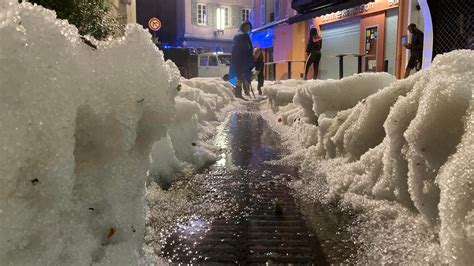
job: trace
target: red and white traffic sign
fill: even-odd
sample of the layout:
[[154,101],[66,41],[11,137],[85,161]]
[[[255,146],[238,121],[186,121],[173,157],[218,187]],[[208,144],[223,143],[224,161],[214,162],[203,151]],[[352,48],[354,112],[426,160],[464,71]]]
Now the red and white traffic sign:
[[148,27],[153,31],[157,31],[161,29],[162,24],[160,20],[158,18],[154,17],[150,19],[148,23]]

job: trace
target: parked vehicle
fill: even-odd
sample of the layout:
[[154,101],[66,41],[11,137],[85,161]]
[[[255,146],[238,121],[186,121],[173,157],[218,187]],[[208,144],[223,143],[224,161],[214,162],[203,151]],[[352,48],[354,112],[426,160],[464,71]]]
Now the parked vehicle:
[[229,69],[231,62],[231,53],[213,52],[215,53],[203,53],[198,55],[198,77],[221,77],[225,80],[229,79],[228,78]]
[[229,53],[218,52],[197,54],[194,49],[186,48],[170,48],[160,47],[164,53],[165,60],[171,60],[176,64],[180,71],[182,76],[189,79],[195,77],[220,77],[227,81],[228,75],[231,62],[231,54]]

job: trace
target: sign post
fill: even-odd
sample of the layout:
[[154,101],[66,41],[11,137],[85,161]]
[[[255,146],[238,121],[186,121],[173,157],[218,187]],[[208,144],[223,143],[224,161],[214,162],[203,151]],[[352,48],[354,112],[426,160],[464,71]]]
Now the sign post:
[[151,31],[153,31],[153,42],[156,44],[158,44],[159,41],[156,32],[160,30],[162,25],[161,21],[158,18],[154,17],[148,21],[148,26]]

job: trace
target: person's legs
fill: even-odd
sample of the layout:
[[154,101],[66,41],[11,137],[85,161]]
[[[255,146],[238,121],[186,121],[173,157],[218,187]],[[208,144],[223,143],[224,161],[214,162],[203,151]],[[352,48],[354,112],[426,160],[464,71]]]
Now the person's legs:
[[405,73],[404,78],[407,78],[410,74],[411,70],[415,68],[417,63],[417,57],[412,55],[411,55],[409,59]]
[[237,74],[237,76],[238,80],[236,85],[235,88],[235,96],[239,98],[243,98],[242,93],[242,89],[244,78],[242,74]]
[[250,83],[245,77],[242,83],[244,85],[242,85],[245,95],[250,96]]
[[306,63],[305,72],[304,79],[307,80],[308,78],[308,73],[312,63],[313,63],[312,60],[312,54],[310,54],[307,59]]
[[319,65],[321,57],[321,54],[319,53],[318,52],[315,56],[313,64],[314,70],[313,79],[318,79],[319,69]]
[[422,68],[422,57],[419,57],[417,58],[416,71],[420,71]]
[[412,68],[407,67],[405,71],[404,78],[407,78],[409,76],[412,69]]
[[249,71],[242,74],[242,88],[245,94],[245,95],[250,96],[250,81],[252,77],[250,71]]
[[263,94],[261,88],[263,87],[264,83],[264,79],[263,75],[259,75],[258,78],[258,94],[261,95]]

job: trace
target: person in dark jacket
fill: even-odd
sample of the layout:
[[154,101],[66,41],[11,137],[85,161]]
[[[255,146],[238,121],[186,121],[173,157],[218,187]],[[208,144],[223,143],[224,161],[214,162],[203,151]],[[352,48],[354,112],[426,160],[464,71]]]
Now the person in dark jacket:
[[257,77],[258,83],[258,87],[257,87],[259,96],[260,95],[262,95],[262,91],[261,88],[263,87],[264,83],[264,60],[262,50],[259,48],[255,48],[253,53],[255,69],[258,73]]
[[419,30],[415,24],[410,24],[408,27],[408,31],[412,34],[411,43],[404,44],[405,48],[410,50],[411,52],[408,64],[405,73],[404,78],[407,78],[410,74],[411,70],[415,68],[418,72],[421,68],[423,53],[423,42],[424,36],[423,32]]
[[313,28],[310,30],[310,34],[306,50],[306,52],[308,55],[306,63],[305,74],[305,79],[308,79],[308,73],[311,66],[312,65],[313,65],[314,71],[313,75],[313,79],[317,79],[318,77],[319,65],[321,57],[322,39],[318,34],[316,28]]
[[253,47],[249,33],[252,28],[252,24],[249,22],[244,22],[240,27],[240,33],[234,37],[234,46],[232,52],[232,66],[235,70],[236,75],[238,79],[237,84],[235,90],[235,94],[237,98],[242,98],[242,88],[246,95],[250,96],[250,86],[251,72],[254,66],[253,51]]

